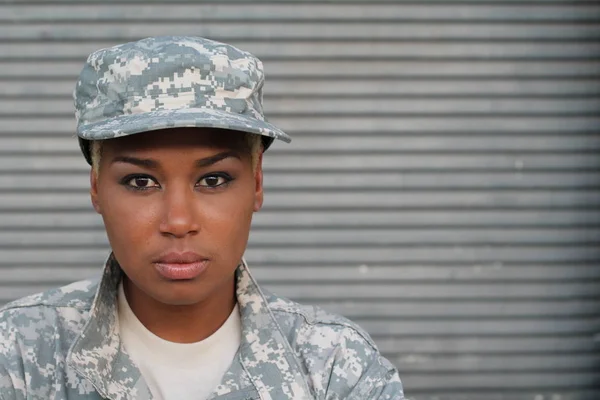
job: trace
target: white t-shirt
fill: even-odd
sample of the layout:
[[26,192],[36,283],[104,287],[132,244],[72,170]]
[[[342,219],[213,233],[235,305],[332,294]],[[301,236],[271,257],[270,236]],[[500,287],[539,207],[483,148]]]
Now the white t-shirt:
[[155,399],[166,400],[207,399],[219,383],[233,361],[241,342],[241,321],[237,304],[224,324],[209,337],[199,342],[187,344],[169,342],[153,334],[137,318],[129,306],[121,282],[118,292],[119,328],[123,345],[139,369]]

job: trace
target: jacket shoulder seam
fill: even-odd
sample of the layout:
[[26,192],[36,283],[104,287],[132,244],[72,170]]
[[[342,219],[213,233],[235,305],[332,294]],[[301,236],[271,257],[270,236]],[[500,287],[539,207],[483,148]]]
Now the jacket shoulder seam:
[[279,312],[295,314],[301,316],[307,324],[312,326],[319,325],[333,325],[342,327],[347,328],[358,334],[373,350],[378,351],[377,347],[372,340],[367,336],[365,334],[362,329],[356,326],[352,323],[350,321],[346,323],[342,321],[326,321],[315,318],[311,318],[300,310],[295,307],[284,308],[277,306],[269,307],[275,312]]
[[[0,312],[5,311],[24,308],[42,307],[57,308],[82,308],[80,307],[71,305],[61,304],[49,304],[39,303],[37,304],[31,304],[19,305],[11,306],[0,308]],[[85,307],[88,308],[90,307]]]
[[37,307],[54,308],[56,309],[61,308],[67,308],[85,311],[89,311],[92,305],[87,305],[83,307],[77,305],[59,304],[51,304],[40,302],[41,303],[27,304],[21,304],[12,306],[10,305],[0,308],[0,313],[8,311],[23,309],[33,308]]

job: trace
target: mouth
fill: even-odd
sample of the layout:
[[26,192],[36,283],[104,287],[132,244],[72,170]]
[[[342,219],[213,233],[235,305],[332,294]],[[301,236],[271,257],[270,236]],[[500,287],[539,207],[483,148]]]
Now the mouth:
[[153,262],[156,270],[163,278],[170,280],[190,280],[195,278],[202,274],[207,269],[210,259],[193,252],[176,253],[172,252],[162,256]]

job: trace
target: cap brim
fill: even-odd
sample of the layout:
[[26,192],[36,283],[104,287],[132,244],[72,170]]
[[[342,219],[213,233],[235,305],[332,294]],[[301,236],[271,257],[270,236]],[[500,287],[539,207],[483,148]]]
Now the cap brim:
[[132,135],[138,133],[162,129],[189,127],[216,128],[225,129],[257,134],[290,143],[292,138],[275,126],[267,122],[258,120],[248,116],[215,109],[190,108],[170,110],[160,110],[137,114],[126,114],[93,123],[79,125],[76,132],[80,138],[88,140],[103,140]]

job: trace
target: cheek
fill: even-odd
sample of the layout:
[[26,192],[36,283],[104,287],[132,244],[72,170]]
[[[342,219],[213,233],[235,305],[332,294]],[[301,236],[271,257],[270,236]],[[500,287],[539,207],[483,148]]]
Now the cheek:
[[227,235],[239,231],[243,232],[245,227],[249,227],[253,213],[253,197],[245,193],[233,193],[224,196],[214,196],[214,198],[201,200],[198,201],[198,209],[199,213],[202,217],[201,225],[207,230],[211,230],[210,226],[218,227],[222,230],[227,231]]
[[100,193],[99,200],[102,205],[102,215],[110,244],[114,251],[123,255],[124,251],[121,249],[135,249],[144,246],[148,241],[154,226],[157,215],[155,205],[144,197],[128,195],[118,188],[107,188]]
[[210,241],[213,246],[221,248],[219,253],[223,255],[230,255],[239,258],[245,249],[248,239],[251,221],[254,211],[254,197],[251,191],[246,190],[244,191],[233,191],[229,193],[221,195],[209,196],[203,199],[199,199],[197,203],[197,215],[202,216],[198,219],[201,232],[200,236]]

